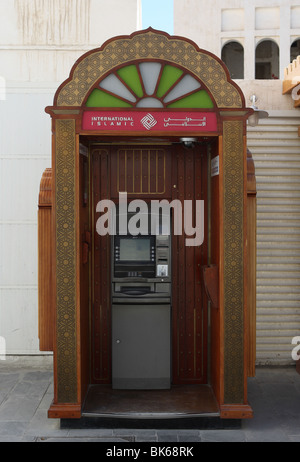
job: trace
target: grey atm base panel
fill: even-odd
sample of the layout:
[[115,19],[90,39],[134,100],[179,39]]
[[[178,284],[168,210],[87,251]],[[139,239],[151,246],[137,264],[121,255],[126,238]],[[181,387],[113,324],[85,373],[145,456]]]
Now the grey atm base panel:
[[112,385],[113,389],[169,389],[171,385],[171,308],[169,304],[153,305],[124,305],[112,305]]

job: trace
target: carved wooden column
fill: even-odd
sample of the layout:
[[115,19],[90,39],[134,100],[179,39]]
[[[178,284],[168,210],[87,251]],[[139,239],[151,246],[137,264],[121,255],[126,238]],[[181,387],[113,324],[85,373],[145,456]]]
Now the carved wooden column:
[[248,346],[247,351],[248,351],[247,370],[249,377],[255,377],[256,346],[256,232],[257,228],[256,221],[257,210],[256,197],[256,182],[254,162],[250,151],[248,149],[247,154],[247,265],[248,269],[247,280],[247,309]]
[[55,243],[54,247],[55,277],[54,285],[55,289],[56,311],[54,358],[54,386],[55,390],[54,401],[49,411],[49,417],[55,417],[60,408],[60,404],[64,404],[63,408],[66,412],[66,417],[73,417],[80,416],[81,409],[78,386],[79,381],[78,362],[77,313],[76,280],[76,245],[77,241],[76,230],[76,149],[75,120],[62,118],[53,120],[55,138],[53,155],[55,186],[54,191],[54,228]]
[[223,151],[222,155],[223,187],[223,206],[222,210],[223,228],[223,315],[224,337],[223,353],[224,363],[224,395],[220,413],[224,417],[233,417],[238,414],[244,417],[248,414],[252,416],[252,412],[247,404],[246,389],[246,377],[247,379],[245,360],[246,353],[245,330],[246,302],[246,270],[245,266],[246,236],[245,227],[246,219],[245,215],[246,203],[246,156],[244,138],[244,120],[236,120],[223,120]]

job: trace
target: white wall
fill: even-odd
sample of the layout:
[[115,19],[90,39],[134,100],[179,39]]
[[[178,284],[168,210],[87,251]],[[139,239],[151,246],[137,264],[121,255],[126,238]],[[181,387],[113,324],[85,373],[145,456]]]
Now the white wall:
[[237,41],[243,45],[245,53],[245,79],[253,80],[255,76],[255,47],[263,39],[273,39],[280,48],[280,61],[281,79],[285,67],[289,64],[291,43],[300,37],[300,13],[299,0],[242,0],[216,0],[209,2],[202,0],[174,0],[174,34],[185,36],[196,42],[199,47],[210,51],[220,57],[223,45],[230,41]]
[[129,34],[140,28],[140,0],[53,0],[0,0],[0,199],[0,334],[1,346],[5,342],[7,354],[14,355],[23,354],[28,355],[39,354],[38,328],[37,281],[37,207],[40,181],[44,169],[51,166],[51,119],[44,111],[45,107],[53,104],[54,93],[60,84],[67,78],[74,63],[84,52],[102,45],[104,41],[116,35]]
[[33,89],[17,91],[8,86],[5,101],[0,101],[0,219],[0,336],[5,337],[7,354],[29,354],[38,352],[37,325],[37,204],[40,178],[45,168],[51,166],[50,154],[51,150],[51,126],[47,116],[44,112],[44,108],[53,97],[53,92],[33,93]]
[[[216,0],[209,2],[202,0],[174,0],[174,11],[175,15],[174,34],[188,37],[195,41],[200,48],[205,48],[220,57],[223,44],[236,40],[244,46],[245,66],[244,80],[235,80],[244,92],[247,107],[251,105],[250,98],[253,93],[258,98],[256,106],[269,112],[269,119],[263,119],[256,128],[249,127],[247,143],[252,153],[256,170],[257,192],[257,297],[256,311],[257,317],[257,364],[294,364],[291,356],[292,348],[292,339],[300,334],[300,242],[299,221],[300,199],[300,138],[298,134],[300,110],[295,108],[291,95],[282,95],[284,71],[290,62],[290,45],[300,37],[300,11],[299,0]],[[255,47],[262,39],[272,39],[278,44],[280,51],[280,80],[255,80]]]

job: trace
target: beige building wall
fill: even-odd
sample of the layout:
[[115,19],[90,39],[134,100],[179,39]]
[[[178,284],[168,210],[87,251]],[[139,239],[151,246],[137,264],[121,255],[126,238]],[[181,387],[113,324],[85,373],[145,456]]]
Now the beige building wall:
[[[233,41],[239,42],[244,48],[244,79],[236,81],[243,90],[247,104],[251,106],[250,97],[256,95],[258,108],[268,111],[270,118],[261,120],[257,127],[248,127],[248,147],[252,152],[255,163],[257,182],[257,305],[256,364],[294,364],[291,354],[293,347],[292,342],[293,338],[300,335],[300,139],[298,135],[298,128],[300,124],[300,109],[296,109],[291,95],[282,95],[284,72],[290,61],[290,47],[294,41],[300,38],[300,6],[298,0],[215,0],[211,2],[200,0],[174,0],[174,33],[192,39],[200,47],[208,50],[220,57],[224,44]],[[255,80],[255,48],[264,39],[274,40],[279,47],[279,79],[271,80]]]
[[[0,360],[4,349],[7,354],[39,354],[37,316],[37,203],[40,180],[43,170],[51,165],[51,132],[50,119],[44,112],[45,106],[52,104],[54,93],[60,83],[66,79],[73,64],[85,52],[98,46],[114,35],[129,34],[141,28],[141,0],[31,0],[0,0],[0,268]],[[270,117],[248,131],[248,145],[255,159],[258,194],[257,295],[257,363],[266,364],[291,363],[292,337],[300,335],[300,142],[298,135],[299,114],[290,95],[282,96],[282,80],[285,68],[289,63],[290,44],[300,36],[300,8],[298,0],[215,0],[211,2],[200,0],[174,0],[174,33],[194,40],[200,48],[207,49],[220,57],[223,45],[235,39],[244,46],[245,54],[245,79],[236,81],[244,92],[247,104],[254,93],[258,98],[257,106],[268,111]],[[280,80],[254,80],[255,46],[267,37],[273,39],[280,47]]]
[[100,46],[107,40],[115,35],[129,34],[136,30],[141,28],[141,0],[87,0],[18,0],[10,1],[0,0],[0,50],[1,54],[0,73],[5,76],[9,84],[24,82],[39,83],[52,82],[61,82],[65,79],[74,63],[84,52]]
[[255,51],[256,45],[266,38],[274,40],[280,48],[280,78],[284,78],[284,68],[288,65],[290,57],[290,46],[292,42],[300,37],[300,6],[298,0],[275,0],[271,2],[267,0],[216,0],[209,2],[202,0],[174,0],[174,34],[185,36],[196,42],[198,46],[220,56],[222,48],[227,42],[235,40],[243,46],[246,58],[245,63],[245,80],[252,80],[255,76]]
[[38,330],[37,281],[37,210],[39,187],[42,174],[45,169],[51,166],[51,124],[49,116],[44,112],[45,107],[53,104],[53,97],[57,88],[69,75],[70,70],[77,58],[87,51],[100,46],[108,39],[116,35],[129,34],[141,28],[141,0],[0,0],[0,204],[0,361],[5,353],[9,355],[30,355],[39,354]]

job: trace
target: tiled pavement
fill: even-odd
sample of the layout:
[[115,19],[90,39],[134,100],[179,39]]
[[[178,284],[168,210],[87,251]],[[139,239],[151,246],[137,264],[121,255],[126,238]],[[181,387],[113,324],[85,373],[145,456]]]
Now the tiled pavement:
[[44,357],[22,358],[8,358],[4,361],[0,361],[0,442],[98,442],[115,443],[122,442],[185,443],[208,442],[300,442],[300,376],[294,367],[275,368],[263,367],[257,369],[255,378],[250,378],[248,384],[248,391],[249,401],[254,412],[254,419],[243,421],[240,429],[211,430],[183,429],[179,430],[163,429],[130,429],[122,428],[80,429],[60,428],[60,420],[47,418],[47,411],[53,398],[53,379],[51,358]]

